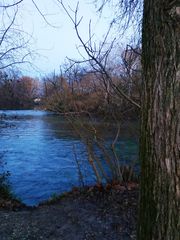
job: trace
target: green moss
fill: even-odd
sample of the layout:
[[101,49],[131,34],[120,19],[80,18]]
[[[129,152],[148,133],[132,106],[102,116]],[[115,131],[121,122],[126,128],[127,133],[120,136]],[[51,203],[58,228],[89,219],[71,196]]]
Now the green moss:
[[9,186],[7,182],[7,178],[9,175],[8,171],[7,173],[4,173],[0,174],[0,198],[3,199],[12,199],[13,197],[13,195]]
[[1,186],[0,187],[0,198],[7,199],[12,199],[13,197],[13,196],[8,186],[3,185]]

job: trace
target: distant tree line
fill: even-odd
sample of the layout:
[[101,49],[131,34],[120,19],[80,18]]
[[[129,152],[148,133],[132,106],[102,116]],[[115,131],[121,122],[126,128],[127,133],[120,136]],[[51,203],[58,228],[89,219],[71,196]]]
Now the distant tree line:
[[38,95],[38,81],[32,78],[24,76],[20,77],[16,74],[9,74],[5,72],[1,71],[0,74],[0,109],[29,109],[34,107],[34,100]]
[[38,101],[35,100],[41,100],[41,107],[48,110],[60,113],[74,112],[77,113],[83,112],[94,113],[100,115],[116,114],[119,119],[123,114],[127,116],[137,116],[138,109],[125,99],[123,97],[119,91],[123,90],[127,97],[138,103],[140,102],[141,82],[141,60],[140,49],[133,50],[128,48],[121,52],[122,53],[118,60],[114,61],[110,59],[106,69],[106,76],[102,70],[102,72],[95,69],[90,65],[84,65],[70,61],[61,66],[61,73],[57,74],[53,73],[45,77],[40,81],[36,79],[26,76],[21,76],[15,72],[0,71],[0,109],[32,109]]
[[127,49],[122,52],[122,54],[119,59],[119,63],[114,63],[110,61],[109,65],[106,70],[111,78],[109,79],[102,71],[97,71],[90,66],[86,66],[76,63],[69,62],[61,68],[61,74],[52,74],[42,79],[44,96],[43,102],[46,109],[60,113],[75,112],[75,113],[86,112],[100,114],[116,114],[120,118],[124,114],[131,116],[137,116],[138,109],[130,103],[119,94],[119,90],[122,89],[125,94],[134,101],[138,103],[140,102],[140,96],[141,88],[140,90],[141,78],[141,67],[140,54],[138,54],[132,50]]

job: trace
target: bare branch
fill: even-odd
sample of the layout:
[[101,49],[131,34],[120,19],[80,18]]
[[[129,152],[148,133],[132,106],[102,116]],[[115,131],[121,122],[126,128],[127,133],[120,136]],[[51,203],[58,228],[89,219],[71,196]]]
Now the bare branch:
[[52,25],[47,19],[45,14],[43,14],[41,10],[40,10],[38,6],[35,2],[34,0],[31,0],[35,7],[38,12],[43,19],[46,23],[48,25],[54,28],[57,28],[57,26]]
[[131,50],[136,54],[140,56],[142,56],[141,52],[139,50],[138,52],[139,48],[137,51],[137,48],[133,48],[132,46],[128,44],[127,47],[127,48],[131,48],[129,49]]
[[76,32],[76,34],[86,53],[89,58],[89,62],[94,69],[102,74],[102,77],[106,86],[107,89],[108,87],[109,82],[110,83],[114,90],[119,94],[125,99],[135,106],[139,108],[141,106],[132,99],[123,91],[114,84],[112,79],[106,68],[107,59],[110,52],[113,46],[113,44],[115,40],[111,43],[109,50],[107,50],[102,56],[102,50],[107,40],[112,25],[111,24],[106,35],[103,42],[102,43],[97,52],[96,47],[96,45],[92,46],[92,42],[91,29],[89,29],[89,40],[85,43],[81,36],[78,29],[79,25],[82,20],[82,16],[79,21],[78,18],[78,12],[79,4],[78,2],[74,13],[74,19],[71,15],[65,6],[62,0],[60,1],[58,0],[59,4],[60,3],[67,15],[69,17],[73,24]]
[[17,15],[18,9],[17,9],[14,15],[12,20],[9,25],[5,30],[0,40],[0,46],[1,46],[5,38],[5,37],[10,29],[13,25],[15,21]]
[[24,61],[23,59],[20,61],[15,61],[1,67],[0,66],[0,70],[2,70],[15,65],[27,63],[30,64],[32,63],[28,61]]
[[[30,40],[32,36],[31,36],[27,33],[26,33],[21,29],[19,25],[16,24],[16,20],[18,12],[18,4],[23,1],[18,1],[20,2],[17,2],[12,5],[8,5],[8,10],[7,7],[3,7],[2,15],[2,19],[0,33],[0,70],[5,69],[13,66],[19,64],[26,63],[30,64],[30,62],[27,58],[32,55],[32,53],[29,48]],[[12,7],[12,11],[11,12],[11,8],[9,12],[10,7]]]
[[0,5],[0,8],[8,8],[16,6],[22,2],[24,1],[22,0],[20,0],[12,4],[4,5]]

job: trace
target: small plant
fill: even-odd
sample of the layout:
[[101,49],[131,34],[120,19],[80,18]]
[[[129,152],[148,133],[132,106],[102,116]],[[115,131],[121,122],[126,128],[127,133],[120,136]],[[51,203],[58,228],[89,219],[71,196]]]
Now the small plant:
[[50,197],[49,201],[56,201],[57,200],[59,196],[55,193],[53,193]]
[[7,173],[1,173],[0,176],[0,198],[7,199],[12,198],[12,192],[11,194],[10,188],[7,182],[7,177],[10,175],[9,172],[5,172]]
[[[98,127],[95,119],[91,115],[87,113],[86,120],[84,122],[83,118],[76,115],[68,115],[67,118],[75,132],[79,135],[86,148],[88,159],[88,161],[91,166],[96,178],[97,184],[103,184],[104,182],[108,183],[114,180],[120,183],[125,183],[138,180],[138,177],[134,170],[135,163],[132,161],[126,165],[121,161],[120,157],[119,150],[117,152],[117,147],[119,147],[117,144],[120,132],[120,128],[119,124],[115,120],[113,125],[117,127],[116,137],[108,142],[106,138]],[[81,171],[81,167],[77,159],[77,155],[75,159],[77,164],[79,176],[80,181],[83,182],[83,175]],[[112,124],[110,127],[112,128]]]
[[73,144],[73,151],[75,160],[77,167],[78,173],[79,183],[81,187],[84,187],[85,186],[83,173],[82,173],[81,169],[81,165],[78,158],[76,150],[76,146],[77,145]]

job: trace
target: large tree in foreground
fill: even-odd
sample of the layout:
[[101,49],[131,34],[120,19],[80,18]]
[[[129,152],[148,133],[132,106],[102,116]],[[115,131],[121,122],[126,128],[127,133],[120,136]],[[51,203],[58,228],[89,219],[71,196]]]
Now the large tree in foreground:
[[142,39],[142,50],[143,78],[142,101],[140,157],[141,163],[141,181],[140,204],[138,234],[138,240],[180,240],[180,1],[165,0],[144,0]]
[[[141,105],[141,122],[140,145],[141,177],[139,217],[138,228],[138,232],[137,236],[138,240],[180,240],[180,0],[143,0],[143,6],[142,37],[142,63],[143,75]],[[132,18],[133,14],[137,8],[141,4],[141,0],[118,0],[118,5],[120,8],[120,12],[124,10],[124,14],[131,17],[128,20]],[[111,0],[102,0],[102,6]]]

